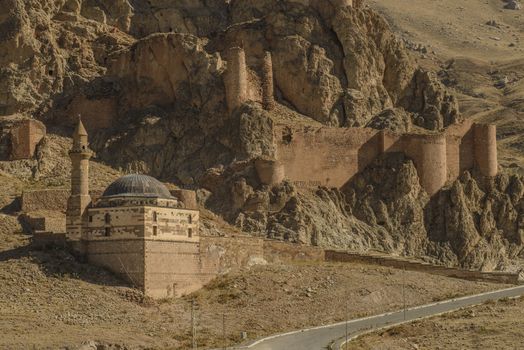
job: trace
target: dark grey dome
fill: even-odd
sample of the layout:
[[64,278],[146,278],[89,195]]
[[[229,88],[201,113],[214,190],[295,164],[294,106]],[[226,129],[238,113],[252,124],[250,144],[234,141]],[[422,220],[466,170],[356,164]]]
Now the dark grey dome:
[[120,196],[124,196],[160,198],[173,198],[166,186],[156,179],[147,175],[135,174],[129,174],[131,175],[126,175],[120,178],[108,186],[102,195],[103,197]]

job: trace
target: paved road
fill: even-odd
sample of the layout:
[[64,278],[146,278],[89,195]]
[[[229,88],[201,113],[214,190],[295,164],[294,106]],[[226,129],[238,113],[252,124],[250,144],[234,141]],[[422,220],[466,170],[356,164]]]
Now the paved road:
[[[365,331],[372,329],[376,329],[439,314],[482,303],[491,300],[523,296],[524,294],[524,285],[512,288],[449,300],[445,301],[407,309],[405,313],[401,311],[353,320],[347,323],[349,335],[354,336]],[[334,342],[338,345],[342,344],[345,337],[346,323],[342,322],[337,324],[289,333],[274,336],[259,340],[249,345],[234,349],[267,350],[317,350],[326,349],[328,345]]]

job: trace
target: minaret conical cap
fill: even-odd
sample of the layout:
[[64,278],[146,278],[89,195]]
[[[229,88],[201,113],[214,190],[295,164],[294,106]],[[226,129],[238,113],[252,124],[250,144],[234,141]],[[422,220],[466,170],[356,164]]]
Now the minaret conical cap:
[[80,136],[88,136],[88,134],[82,122],[81,117],[79,114],[78,118],[78,122],[75,131],[75,135]]

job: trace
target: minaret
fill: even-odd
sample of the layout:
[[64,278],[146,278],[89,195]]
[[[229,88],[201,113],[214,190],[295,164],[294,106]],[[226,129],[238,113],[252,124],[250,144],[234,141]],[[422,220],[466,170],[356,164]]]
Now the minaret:
[[93,154],[88,147],[88,135],[79,115],[78,123],[73,136],[73,146],[69,153],[72,165],[71,176],[71,194],[68,200],[66,219],[66,228],[68,240],[76,240],[80,239],[84,225],[87,225],[86,210],[91,202],[91,198],[89,194],[89,160]]

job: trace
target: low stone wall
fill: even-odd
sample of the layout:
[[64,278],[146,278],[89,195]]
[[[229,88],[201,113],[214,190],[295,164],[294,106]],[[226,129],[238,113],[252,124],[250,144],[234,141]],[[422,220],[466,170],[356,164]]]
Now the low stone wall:
[[497,272],[484,272],[454,268],[429,264],[427,263],[405,260],[398,258],[375,255],[366,255],[355,253],[341,251],[327,250],[325,256],[326,261],[341,262],[348,262],[377,265],[422,272],[456,278],[478,281],[512,284],[520,284],[521,282],[519,273]]
[[316,261],[320,262],[325,260],[325,250],[319,247],[302,245],[270,240],[264,240],[263,245],[264,258],[269,262],[274,263],[284,263],[306,261]]
[[59,212],[44,212],[40,211],[38,212],[33,212],[25,213],[19,216],[19,219],[22,224],[24,231],[33,234],[40,232],[57,233],[65,233],[66,220],[65,215]]
[[42,249],[48,247],[61,247],[66,248],[66,239],[65,234],[58,234],[50,232],[35,232],[31,240],[32,247],[38,249]]
[[257,264],[272,263],[288,263],[298,261],[324,261],[324,251],[322,248],[276,241],[267,240],[262,238],[246,236],[218,237],[203,236],[200,241],[200,252],[202,259],[202,263],[203,271],[208,273],[213,271],[218,274],[229,272],[229,271],[252,266]]
[[67,189],[45,189],[47,190],[23,191],[21,198],[21,208],[23,212],[30,212],[42,210],[51,210],[65,212],[70,191]]
[[202,270],[207,273],[212,273],[221,274],[244,267],[254,265],[261,262],[264,258],[263,239],[255,237],[245,236],[219,237],[213,236],[201,236],[200,241],[200,252],[202,264]]
[[[57,188],[53,189],[49,189],[26,191],[23,192],[21,198],[21,212],[32,212],[45,210],[48,211],[57,211],[65,213],[67,208],[67,202],[70,195],[70,190],[63,188]],[[100,189],[96,189],[89,192],[93,200],[94,200],[101,195],[103,191]]]

